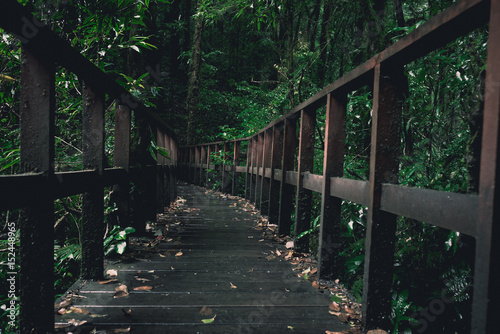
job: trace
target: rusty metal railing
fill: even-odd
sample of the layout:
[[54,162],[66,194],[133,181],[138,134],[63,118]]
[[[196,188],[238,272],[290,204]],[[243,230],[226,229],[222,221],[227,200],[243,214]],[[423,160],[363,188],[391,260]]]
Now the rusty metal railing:
[[[493,333],[497,327],[493,312],[499,301],[498,287],[499,275],[493,267],[499,260],[498,247],[494,241],[499,237],[497,226],[500,222],[500,83],[500,1],[471,0],[457,2],[405,37],[334,82],[252,136],[232,141],[208,143],[181,148],[181,163],[189,167],[183,177],[193,183],[205,185],[211,169],[220,171],[223,190],[237,192],[237,173],[246,173],[245,196],[256,204],[263,214],[269,216],[270,223],[278,224],[280,233],[290,233],[292,207],[295,194],[295,236],[309,229],[312,191],[322,195],[318,272],[320,279],[333,280],[341,265],[335,255],[339,249],[340,223],[342,199],[368,206],[366,236],[363,300],[363,324],[365,329],[383,328],[388,329],[391,306],[396,217],[400,215],[473,236],[476,240],[476,252],[473,299],[472,333]],[[489,36],[479,194],[470,195],[414,188],[397,185],[399,172],[401,107],[404,66],[409,63],[489,22]],[[343,178],[347,94],[366,85],[372,88],[373,98],[372,131],[369,182]],[[317,109],[326,105],[326,121],[323,175],[314,174],[312,170],[315,126]],[[223,157],[228,156],[230,147],[234,147],[233,166],[217,165],[210,161],[213,151]],[[308,240],[304,238],[295,241],[295,249],[308,250]],[[240,152],[241,142],[247,142],[247,152]],[[246,166],[240,166],[240,156],[246,156]],[[297,167],[294,168],[297,144],[299,149]],[[296,137],[298,120],[300,137]],[[228,186],[231,179],[232,189]]]
[[[157,146],[170,150],[170,160],[158,153],[156,165],[150,163],[147,173],[156,177],[150,178],[149,191],[154,192],[161,206],[175,198],[175,170],[177,162],[177,144],[174,132],[151,108],[147,108],[127,91],[42,23],[15,0],[3,0],[0,6],[0,27],[22,41],[21,80],[21,169],[23,174],[6,176],[0,176],[0,210],[22,209],[19,225],[20,235],[20,249],[14,251],[19,254],[20,263],[19,281],[13,266],[8,274],[16,278],[19,300],[13,299],[15,303],[20,302],[20,333],[48,333],[54,331],[54,231],[54,199],[77,194],[84,194],[82,218],[82,279],[97,279],[103,276],[104,198],[104,187],[113,186],[121,222],[127,225],[129,213],[129,190],[131,179],[136,183],[141,181],[134,178],[130,165],[131,110],[135,111],[135,117],[146,121],[154,133]],[[77,75],[85,84],[83,95],[83,124],[82,141],[84,170],[60,173],[54,171],[55,93],[55,76],[56,66],[63,67]],[[114,125],[114,147],[113,168],[104,169],[104,137],[105,95],[112,101],[116,101]],[[149,134],[145,140],[150,141]]]

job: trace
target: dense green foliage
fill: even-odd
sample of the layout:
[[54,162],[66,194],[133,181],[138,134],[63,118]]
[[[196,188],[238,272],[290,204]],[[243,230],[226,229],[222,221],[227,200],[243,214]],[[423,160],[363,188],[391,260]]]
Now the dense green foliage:
[[[147,105],[156,106],[161,116],[177,130],[182,144],[188,141],[188,123],[192,121],[194,132],[189,134],[192,142],[208,142],[248,136],[363,62],[449,5],[451,0],[382,1],[378,0],[349,1],[291,0],[202,0],[196,1],[166,0],[123,0],[115,1],[53,0],[29,2],[38,16],[93,62],[143,99]],[[409,91],[403,110],[400,182],[405,185],[464,193],[477,191],[478,146],[482,98],[481,92],[486,50],[486,28],[480,29],[405,67]],[[473,242],[466,236],[400,217],[395,262],[393,323],[396,332],[420,327],[414,312],[426,307],[445,290],[455,301],[430,325],[427,332],[466,332],[470,314],[470,268],[473,257]],[[20,44],[3,32],[0,44],[0,71],[14,80],[0,79],[0,173],[7,174],[19,173],[19,80]],[[62,70],[56,76],[57,105],[56,116],[56,171],[80,170],[82,157],[80,138],[82,104],[81,99],[82,83],[72,74]],[[366,87],[349,94],[347,113],[347,135],[344,177],[366,180],[368,175],[371,129],[371,91]],[[80,215],[81,198],[77,196],[56,201],[56,237],[55,254],[58,291],[63,291],[78,274]],[[346,268],[338,277],[357,297],[361,297],[366,208],[352,203],[344,203],[342,228],[343,250],[339,255]],[[321,173],[324,135],[324,108],[318,114],[315,173]],[[113,109],[110,103],[106,121],[108,166],[112,163],[113,128]],[[313,251],[317,245],[319,201],[316,197],[310,238]],[[140,143],[138,134],[141,130],[137,124],[134,129],[134,159],[138,161],[148,143]],[[196,113],[190,117],[186,101],[190,88],[194,96]],[[196,52],[201,54],[198,80],[189,80],[195,70]],[[199,51],[193,48],[195,29],[201,29]],[[113,206],[110,202],[107,211],[109,229],[113,228]],[[16,212],[2,213],[2,220],[7,222],[16,220]],[[195,25],[199,17],[203,24]]]

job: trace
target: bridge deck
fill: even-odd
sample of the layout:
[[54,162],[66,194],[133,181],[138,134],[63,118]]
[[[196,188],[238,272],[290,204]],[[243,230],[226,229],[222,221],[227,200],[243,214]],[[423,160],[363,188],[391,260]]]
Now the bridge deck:
[[[215,195],[195,186],[179,185],[179,194],[185,201],[175,210],[159,221],[156,227],[163,234],[151,244],[152,239],[137,239],[133,254],[127,258],[107,263],[106,270],[117,270],[116,279],[106,284],[91,281],[77,283],[78,288],[66,300],[65,310],[71,311],[55,317],[59,332],[102,333],[128,332],[143,333],[318,333],[347,330],[350,326],[340,322],[338,318],[329,314],[330,291],[314,289],[309,280],[297,277],[294,265],[273,253],[278,249],[282,252],[287,252],[285,246],[262,238],[262,231],[256,227],[259,216],[245,205],[246,201]],[[76,328],[67,327],[68,323],[81,324]],[[117,292],[120,286],[126,288],[126,292]]]

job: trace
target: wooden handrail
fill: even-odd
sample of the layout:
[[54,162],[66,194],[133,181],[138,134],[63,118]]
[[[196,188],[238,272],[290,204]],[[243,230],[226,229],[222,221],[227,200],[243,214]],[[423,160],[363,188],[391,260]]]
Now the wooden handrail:
[[[19,224],[20,236],[19,263],[20,267],[19,280],[13,264],[10,274],[15,280],[21,306],[19,320],[21,333],[48,333],[54,331],[54,315],[53,311],[54,291],[53,271],[54,265],[54,199],[83,193],[81,240],[82,244],[81,276],[85,279],[98,279],[103,277],[104,198],[104,187],[113,187],[114,200],[118,208],[117,214],[123,227],[129,226],[129,192],[131,180],[137,185],[147,183],[148,192],[153,192],[160,208],[176,198],[177,142],[175,132],[152,108],[148,108],[129,92],[87,59],[77,50],[42,23],[15,0],[4,0],[0,5],[0,27],[17,37],[22,43],[21,78],[21,174],[0,176],[0,211],[21,208]],[[71,172],[54,172],[55,140],[55,82],[56,64],[77,75],[84,82],[83,99],[82,161],[84,170]],[[136,112],[137,119],[144,119],[153,131],[157,146],[170,150],[170,160],[158,153],[155,166],[152,161],[143,161],[142,166],[134,169],[130,164],[130,148],[131,110]],[[104,168],[104,119],[106,94],[111,101],[116,101],[114,125],[114,168]],[[139,231],[145,229],[145,224],[133,223]],[[157,207],[153,205],[151,215],[155,215]],[[144,140],[149,143],[149,132]]]
[[[472,324],[472,333],[490,333],[496,329],[496,320],[492,312],[498,302],[497,271],[491,267],[498,261],[498,247],[492,243],[499,238],[498,229],[492,228],[500,219],[500,166],[500,84],[500,0],[459,0],[400,40],[326,87],[287,113],[256,132],[253,136],[234,140],[193,145],[181,148],[181,163],[191,171],[181,176],[187,180],[205,185],[203,176],[194,180],[190,175],[204,175],[206,168],[219,171],[223,175],[231,171],[235,174],[245,173],[245,197],[254,203],[264,215],[269,215],[269,222],[279,226],[279,233],[290,233],[293,192],[296,197],[295,235],[309,228],[311,206],[309,204],[310,192],[320,193],[322,197],[318,273],[320,279],[333,280],[340,267],[335,255],[339,248],[340,211],[342,200],[348,200],[368,207],[363,298],[363,323],[365,330],[382,327],[388,330],[391,305],[394,245],[395,241],[396,215],[403,216],[476,237],[476,252]],[[490,25],[482,148],[479,194],[463,194],[408,187],[398,185],[398,165],[400,134],[403,66],[486,24],[489,20]],[[342,177],[345,137],[345,119],[347,94],[366,85],[373,91],[371,159],[369,181],[352,180]],[[314,174],[310,163],[313,149],[310,138],[315,134],[311,129],[317,110],[326,105],[326,121],[323,175]],[[241,154],[246,157],[246,166],[219,167],[209,163],[211,147],[219,145],[241,145],[242,141],[248,143],[246,152],[239,152],[232,160],[239,161]],[[208,163],[200,164],[186,158],[189,152],[203,152],[204,156],[197,159]],[[295,240],[296,249],[305,251],[308,243]],[[300,120],[299,138],[295,138],[297,124]],[[297,159],[298,169],[294,168],[297,146],[299,150]],[[233,195],[237,193],[238,183],[232,186]]]

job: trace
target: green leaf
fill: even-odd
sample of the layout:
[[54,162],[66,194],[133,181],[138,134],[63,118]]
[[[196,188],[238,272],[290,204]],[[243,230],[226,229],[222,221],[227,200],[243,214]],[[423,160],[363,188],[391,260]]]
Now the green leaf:
[[215,317],[208,319],[202,319],[202,322],[205,324],[209,324],[214,322],[216,315],[213,316]]

